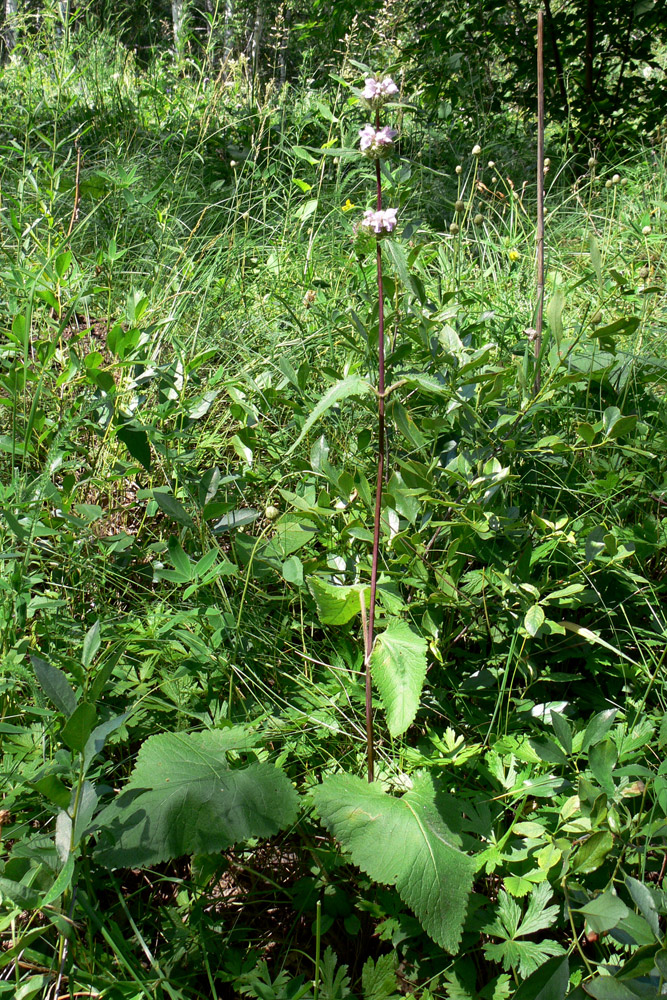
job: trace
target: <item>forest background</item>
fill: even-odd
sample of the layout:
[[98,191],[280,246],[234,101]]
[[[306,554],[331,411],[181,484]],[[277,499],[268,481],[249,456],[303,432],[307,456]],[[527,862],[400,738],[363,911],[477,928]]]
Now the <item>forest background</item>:
[[[667,316],[665,300],[666,20],[661,2],[363,2],[4,3],[0,81],[0,997],[383,1000],[408,995],[473,1000],[626,1000],[662,996],[667,975],[667,720],[664,683],[667,466]],[[537,11],[544,16],[546,138],[538,158]],[[545,284],[539,282],[539,184],[544,186]]]

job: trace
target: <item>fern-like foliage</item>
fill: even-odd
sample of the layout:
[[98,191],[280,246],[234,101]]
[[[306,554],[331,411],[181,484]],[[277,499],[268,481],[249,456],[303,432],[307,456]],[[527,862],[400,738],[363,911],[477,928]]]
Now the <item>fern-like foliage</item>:
[[547,881],[536,885],[529,899],[526,911],[522,914],[521,906],[502,889],[499,894],[497,908],[493,919],[484,926],[485,932],[502,940],[497,943],[490,943],[484,946],[484,954],[490,961],[501,962],[504,970],[517,969],[522,978],[527,977],[550,957],[564,954],[564,949],[556,942],[548,939],[537,942],[526,940],[527,936],[546,929],[554,923],[558,914],[558,905],[547,905],[551,897],[551,887]]

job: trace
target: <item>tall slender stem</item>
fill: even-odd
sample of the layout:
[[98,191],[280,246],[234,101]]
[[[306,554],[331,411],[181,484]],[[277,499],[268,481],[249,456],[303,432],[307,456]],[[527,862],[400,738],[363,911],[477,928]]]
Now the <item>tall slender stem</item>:
[[535,360],[534,395],[538,394],[540,387],[540,359],[542,344],[544,291],[544,77],[543,46],[544,24],[543,12],[539,10],[537,24],[537,109],[538,113],[537,130],[537,231],[536,235],[537,247],[537,312],[535,330],[534,350]]
[[[365,680],[366,709],[367,761],[368,782],[374,781],[374,751],[372,705],[372,685],[370,659],[373,646],[380,537],[382,492],[385,463],[385,398],[384,301],[381,242],[379,237],[376,242],[376,259],[378,298],[378,460],[375,503],[371,577],[371,589],[366,646]],[[382,190],[380,160],[376,159],[376,180],[377,190],[376,207],[377,211],[382,211]],[[379,128],[379,112],[376,111],[376,128]]]

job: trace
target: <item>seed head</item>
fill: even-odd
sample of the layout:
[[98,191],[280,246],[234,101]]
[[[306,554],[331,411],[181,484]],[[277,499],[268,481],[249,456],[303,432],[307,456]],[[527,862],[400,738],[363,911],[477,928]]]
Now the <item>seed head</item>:
[[616,185],[620,182],[621,178],[619,174],[617,173],[612,176],[612,185]]
[[452,235],[456,235],[458,234],[460,230],[458,225],[456,222],[452,222],[449,227],[449,231]]
[[650,225],[645,225],[642,230],[643,235],[647,236],[651,233],[652,229]]
[[475,225],[482,225],[484,221],[484,216],[480,213],[478,213],[474,216],[473,221]]
[[591,156],[588,160],[588,167],[592,169],[596,166],[597,161],[595,157]]
[[457,214],[463,213],[465,208],[465,203],[459,199],[455,203],[454,207]]

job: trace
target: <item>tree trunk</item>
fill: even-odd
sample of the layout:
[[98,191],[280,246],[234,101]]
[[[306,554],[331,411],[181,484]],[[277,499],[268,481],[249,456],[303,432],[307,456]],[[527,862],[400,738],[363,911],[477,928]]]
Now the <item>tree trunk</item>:
[[216,48],[214,28],[217,22],[217,18],[219,5],[219,0],[205,0],[204,7],[207,25],[206,30],[206,57],[208,65],[212,67],[215,61]]
[[66,48],[69,42],[70,0],[58,0],[57,6],[59,18],[56,23],[56,34],[60,44],[64,41]]
[[286,81],[287,67],[287,52],[289,43],[290,31],[289,20],[289,9],[285,15],[285,20],[282,26],[279,48],[279,59],[278,63],[279,77],[279,86],[281,90]]
[[251,58],[252,90],[254,96],[256,78],[258,69],[264,23],[264,13],[263,0],[258,0],[251,41]]
[[225,0],[224,7],[223,53],[223,62],[225,62],[231,57],[233,46],[233,30],[234,4],[233,0]]
[[557,79],[565,111],[569,111],[569,106],[562,62],[558,45],[554,21],[549,0],[544,0],[544,9],[545,17],[549,33],[549,37],[553,55]]
[[174,42],[174,46],[177,54],[181,55],[184,44],[185,29],[187,17],[187,9],[186,0],[172,0],[171,4]]
[[10,55],[17,43],[18,39],[18,0],[5,0],[5,22],[3,28],[3,35],[5,54]]
[[589,106],[592,102],[594,97],[593,65],[594,61],[595,31],[595,0],[587,0],[586,25],[585,66],[585,73],[584,88]]

